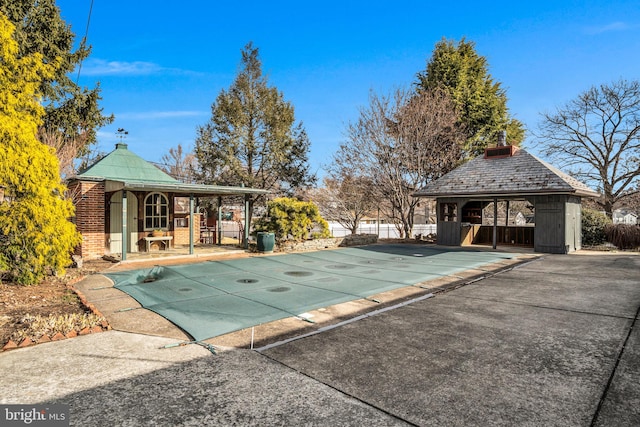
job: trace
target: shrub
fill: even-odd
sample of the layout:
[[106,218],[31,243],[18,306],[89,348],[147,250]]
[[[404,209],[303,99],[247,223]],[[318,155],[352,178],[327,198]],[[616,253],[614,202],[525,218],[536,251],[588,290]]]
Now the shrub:
[[65,188],[60,178],[57,158],[51,148],[39,142],[36,137],[44,110],[38,102],[40,94],[38,90],[41,81],[52,77],[57,61],[48,63],[43,60],[41,55],[19,56],[17,42],[12,38],[14,26],[0,13],[0,107],[0,186],[11,201],[0,202],[0,275],[22,284],[34,284],[51,272],[62,273],[65,267],[71,263],[71,252],[82,239],[69,219],[73,214],[73,206],[70,200],[64,198]]
[[258,219],[254,226],[254,232],[275,232],[276,240],[281,241],[286,240],[291,238],[295,240],[305,240],[310,237],[316,239],[330,236],[328,224],[320,215],[318,207],[312,202],[305,202],[292,198],[277,198],[267,203],[267,211],[264,216]]
[[608,224],[605,229],[607,240],[619,249],[634,249],[640,247],[640,227],[636,225],[624,224]]
[[605,227],[611,223],[611,221],[604,213],[591,209],[583,209],[582,214],[582,244],[586,246],[596,246],[605,243],[607,239],[605,232]]

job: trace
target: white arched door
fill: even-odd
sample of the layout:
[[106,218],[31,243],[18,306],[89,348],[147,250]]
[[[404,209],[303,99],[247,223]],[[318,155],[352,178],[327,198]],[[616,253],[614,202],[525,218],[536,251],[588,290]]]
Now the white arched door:
[[[110,253],[114,254],[118,253],[122,254],[122,191],[118,191],[112,195],[110,202]],[[127,242],[127,252],[138,252],[138,247],[137,243],[138,237],[138,202],[136,196],[131,192],[127,192],[127,229],[129,230]]]

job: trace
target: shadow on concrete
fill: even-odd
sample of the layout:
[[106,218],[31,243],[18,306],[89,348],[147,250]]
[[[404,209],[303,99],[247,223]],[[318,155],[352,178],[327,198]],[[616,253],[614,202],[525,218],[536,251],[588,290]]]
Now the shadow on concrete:
[[114,331],[0,354],[4,381],[5,402],[57,402],[71,404],[72,425],[400,425],[617,425],[640,425],[640,338],[638,316],[640,305],[640,256],[625,254],[602,255],[579,254],[550,256],[427,299],[356,322],[258,352],[234,349],[214,355],[196,345],[158,349],[172,340]]

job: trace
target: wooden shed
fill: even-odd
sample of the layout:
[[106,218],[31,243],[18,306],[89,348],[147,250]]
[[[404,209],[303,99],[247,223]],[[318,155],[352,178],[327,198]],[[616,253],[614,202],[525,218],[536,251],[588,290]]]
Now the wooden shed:
[[[536,252],[549,253],[567,253],[581,249],[581,197],[599,197],[598,193],[582,183],[524,150],[513,146],[506,145],[487,148],[484,155],[473,159],[416,192],[413,196],[435,198],[437,203],[437,242],[442,245],[459,246],[478,244],[492,244],[495,249],[498,244],[518,245],[533,247]],[[531,211],[531,221],[509,224],[509,204],[517,201],[524,202]],[[499,202],[507,205],[506,212],[501,219],[498,209]]]

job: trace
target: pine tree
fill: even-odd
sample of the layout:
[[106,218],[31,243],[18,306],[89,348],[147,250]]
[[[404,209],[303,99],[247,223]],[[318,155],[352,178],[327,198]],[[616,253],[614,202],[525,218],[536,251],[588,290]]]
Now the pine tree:
[[41,54],[45,62],[57,62],[57,66],[50,77],[41,80],[39,90],[45,110],[40,127],[42,132],[51,138],[53,134],[62,140],[63,145],[72,146],[76,155],[80,156],[89,153],[91,144],[96,143],[96,130],[101,127],[114,121],[113,115],[105,116],[98,104],[101,98],[99,84],[92,89],[82,88],[72,79],[74,72],[90,54],[90,48],[86,46],[86,41],[82,40],[78,48],[74,49],[75,34],[62,18],[55,0],[12,0],[0,2],[0,11],[15,25],[14,38],[18,44],[18,58],[36,53]]
[[39,89],[43,79],[50,79],[55,72],[58,60],[45,63],[41,54],[19,56],[17,41],[13,40],[14,25],[0,12],[0,141],[0,186],[4,191],[4,201],[0,203],[0,272],[19,283],[33,284],[50,272],[61,273],[69,263],[71,252],[80,241],[80,237],[72,223],[68,219],[73,215],[73,204],[64,198],[65,188],[59,177],[57,160],[51,149],[38,141],[36,136],[44,111],[39,102]]
[[[241,68],[229,90],[222,90],[212,106],[212,116],[209,122],[197,129],[195,152],[200,168],[199,179],[205,183],[232,185],[241,185],[288,194],[292,194],[296,189],[315,183],[315,177],[309,172],[308,153],[311,144],[301,123],[295,124],[294,108],[275,87],[270,87],[263,73],[257,49],[249,42],[242,51]],[[255,201],[251,200],[249,209],[251,215]]]
[[459,123],[467,134],[465,149],[467,156],[472,157],[483,153],[488,145],[495,144],[499,132],[506,130],[509,144],[518,145],[524,140],[524,129],[522,123],[509,116],[506,92],[501,86],[499,82],[495,82],[488,72],[488,64],[485,57],[478,55],[473,42],[467,42],[464,38],[458,43],[444,39],[437,43],[425,70],[417,74],[418,80],[415,84],[418,92],[439,88],[443,88],[447,90],[457,106],[460,117]]

